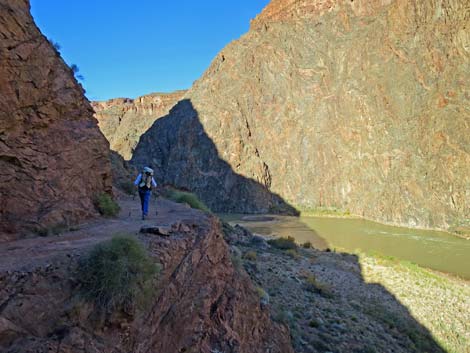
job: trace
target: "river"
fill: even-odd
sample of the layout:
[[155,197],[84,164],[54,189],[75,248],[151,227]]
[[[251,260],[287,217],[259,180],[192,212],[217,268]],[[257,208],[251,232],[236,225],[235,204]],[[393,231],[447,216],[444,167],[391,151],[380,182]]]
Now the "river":
[[466,279],[470,279],[470,240],[460,238],[445,232],[404,228],[386,225],[360,219],[350,218],[308,217],[268,216],[257,216],[235,215],[221,215],[224,220],[232,224],[240,224],[256,234],[278,236],[293,236],[299,244],[310,241],[314,247],[321,249],[330,248],[348,252],[359,251],[367,253],[376,253],[412,262],[424,267],[456,275]]

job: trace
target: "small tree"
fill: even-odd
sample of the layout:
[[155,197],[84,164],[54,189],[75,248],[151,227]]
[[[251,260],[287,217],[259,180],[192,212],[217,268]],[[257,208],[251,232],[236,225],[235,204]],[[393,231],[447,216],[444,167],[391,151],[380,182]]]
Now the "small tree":
[[80,72],[79,68],[76,64],[72,64],[70,67],[73,73],[77,80],[84,81],[84,76],[78,73]]
[[57,52],[60,52],[61,46],[58,42],[54,41],[52,38],[48,38],[48,40]]

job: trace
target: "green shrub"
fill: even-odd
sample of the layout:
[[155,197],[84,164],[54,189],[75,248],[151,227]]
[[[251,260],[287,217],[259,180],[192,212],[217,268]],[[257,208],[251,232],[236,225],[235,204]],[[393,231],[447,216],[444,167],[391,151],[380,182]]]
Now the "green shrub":
[[101,193],[97,198],[96,202],[96,206],[101,215],[108,217],[112,217],[116,216],[119,212],[120,210],[120,206],[114,201],[110,195],[106,193]]
[[333,296],[331,290],[328,285],[324,284],[318,282],[315,276],[316,275],[310,274],[305,279],[305,285],[307,290],[309,291],[318,293],[325,297],[330,298]]
[[188,192],[180,191],[172,189],[168,190],[164,193],[164,197],[165,197],[175,202],[180,203],[184,203],[188,204],[192,208],[201,210],[205,212],[212,212],[195,194]]
[[293,249],[297,249],[297,245],[294,238],[290,236],[286,237],[282,237],[268,240],[268,244],[275,248],[283,250]]
[[349,209],[345,210],[337,207],[303,207],[305,208],[301,208],[300,212],[302,216],[325,216],[346,217],[350,217],[351,213]]
[[57,52],[60,52],[61,46],[58,42],[54,41],[52,38],[48,38],[49,41],[54,48]]
[[302,244],[303,249],[304,248],[309,249],[313,247],[311,242],[309,241],[305,242]]
[[274,308],[274,313],[272,314],[272,318],[274,321],[285,325],[292,326],[294,320],[293,316],[291,312],[282,308]]
[[145,300],[151,286],[152,281],[159,268],[147,254],[143,246],[134,238],[126,236],[116,236],[109,241],[96,245],[87,256],[80,261],[78,269],[78,279],[80,286],[80,294],[86,300],[94,302],[97,308],[103,311],[119,309],[126,310]]
[[243,266],[242,261],[240,257],[241,256],[235,255],[237,254],[232,254],[231,256],[231,260],[232,264],[237,272],[240,272]]
[[129,195],[136,195],[136,186],[130,181],[122,181],[119,185],[120,189]]
[[365,346],[358,352],[363,353],[377,353],[376,349],[374,347],[370,346]]
[[287,251],[286,249],[286,254],[290,256],[291,258],[296,259],[300,258],[300,256],[296,249],[288,249]]
[[309,327],[314,328],[318,328],[320,325],[319,321],[315,320],[317,319],[313,319],[309,321]]
[[228,223],[224,221],[222,221],[222,229],[224,236],[224,237],[226,240],[230,238],[230,235],[234,232],[234,228]]
[[69,227],[63,223],[59,223],[59,224],[52,225],[47,227],[41,227],[37,229],[36,228],[36,233],[38,236],[45,237],[56,235],[69,231]]
[[314,290],[319,286],[319,284],[316,279],[315,275],[311,274],[305,278],[305,282],[308,288]]
[[260,299],[260,302],[264,305],[270,304],[269,303],[269,295],[262,287],[258,286],[257,285],[256,290]]
[[254,251],[249,251],[244,254],[244,258],[251,261],[256,261],[257,257],[257,253]]

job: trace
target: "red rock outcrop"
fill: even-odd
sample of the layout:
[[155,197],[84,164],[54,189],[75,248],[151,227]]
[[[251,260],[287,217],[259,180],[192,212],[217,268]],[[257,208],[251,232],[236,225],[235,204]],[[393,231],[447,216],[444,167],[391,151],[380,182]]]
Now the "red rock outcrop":
[[168,114],[169,110],[182,98],[186,91],[178,91],[171,93],[154,93],[142,96],[135,99],[125,98],[121,98],[111,99],[107,101],[99,101],[91,102],[101,130],[110,143],[111,149],[117,152],[126,160],[131,159],[134,150],[139,140],[140,136],[146,132],[158,118]]
[[[200,127],[195,134],[188,134],[188,124],[179,124],[185,112],[182,106],[172,111],[167,118],[168,129],[150,131],[136,148],[135,159],[138,164],[150,159],[157,169],[161,168],[164,181],[196,191],[207,204],[218,205],[217,211],[252,211],[245,193],[234,193],[232,174],[221,172],[206,163],[211,158],[202,148],[207,138],[211,141],[218,157],[240,176],[256,181],[291,204],[303,208],[335,208],[368,218],[394,224],[410,226],[441,228],[470,225],[470,125],[468,80],[470,69],[470,2],[466,0],[353,0],[273,0],[252,23],[249,33],[224,48],[216,57],[209,68],[184,97],[192,106],[186,111],[197,119]],[[260,193],[252,193],[251,198],[257,198]]]
[[1,195],[0,210],[0,241],[8,239],[21,237],[25,231],[63,224],[69,224],[97,214],[92,203],[97,194],[110,191],[111,183],[110,164],[108,158],[109,145],[99,130],[90,105],[84,95],[84,91],[74,78],[72,72],[46,38],[42,35],[31,17],[28,0],[0,0],[0,191]]
[[176,204],[168,217],[180,217],[170,228],[169,236],[141,235],[140,240],[147,244],[150,255],[163,265],[147,308],[130,313],[115,312],[104,321],[97,322],[92,305],[81,301],[77,295],[77,286],[73,274],[84,249],[57,254],[34,262],[21,269],[0,268],[0,350],[10,353],[17,352],[32,353],[53,351],[62,353],[83,352],[93,353],[128,352],[139,353],[150,352],[173,353],[187,352],[202,353],[226,352],[249,353],[293,353],[288,332],[285,327],[271,321],[268,307],[261,305],[259,296],[243,268],[235,268],[218,222],[214,217],[208,217],[199,212]]

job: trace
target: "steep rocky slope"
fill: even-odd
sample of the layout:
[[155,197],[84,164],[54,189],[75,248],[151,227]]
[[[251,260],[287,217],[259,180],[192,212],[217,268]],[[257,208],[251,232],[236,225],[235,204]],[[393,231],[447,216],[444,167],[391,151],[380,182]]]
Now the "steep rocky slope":
[[[96,236],[82,239],[78,236],[67,236],[67,242],[61,241],[54,246],[61,248],[65,243],[68,249],[60,249],[27,261],[21,268],[0,265],[0,351],[5,352],[113,352],[162,352],[169,353],[190,352],[293,353],[287,328],[270,320],[268,307],[260,305],[260,298],[243,269],[234,267],[218,221],[213,217],[209,217],[187,207],[161,201],[160,218],[168,222],[169,235],[140,235],[139,239],[145,244],[154,261],[161,264],[162,269],[151,292],[148,305],[135,310],[116,311],[99,320],[92,305],[80,298],[75,273],[79,259],[95,244],[103,239]],[[53,246],[54,239],[43,245],[38,244],[36,255]]]
[[[243,195],[233,195],[230,177],[218,182],[223,188],[214,190],[212,180],[231,175],[214,169],[202,162],[210,158],[219,158],[238,175],[255,181],[292,204],[306,208],[333,207],[372,219],[404,225],[445,228],[470,222],[470,121],[468,80],[470,69],[470,3],[465,0],[440,1],[394,0],[275,0],[252,22],[250,32],[222,50],[202,77],[185,96],[195,113],[191,113],[201,126],[198,134],[189,134],[186,125],[177,123],[187,107],[178,106],[170,113],[164,128],[158,123],[143,137],[135,155],[136,165],[149,159],[160,168],[163,180],[195,190],[206,203],[220,204],[219,210],[251,211]],[[160,143],[161,139],[172,142],[171,146],[181,158],[168,163],[168,155]],[[215,146],[209,152],[199,147],[207,137]],[[233,201],[226,206],[222,205],[229,197]],[[216,156],[206,155],[215,151]]]
[[84,96],[83,90],[74,78],[72,73],[57,52],[37,28],[29,12],[29,2],[25,0],[0,0],[0,198],[0,241],[23,236],[23,230],[32,230],[59,224],[71,223],[95,214],[93,199],[98,193],[110,191],[111,175],[108,157],[109,145],[99,130],[90,105]]
[[119,153],[125,160],[129,160],[132,156],[133,151],[139,140],[140,136],[146,132],[152,125],[156,119],[167,114],[172,107],[178,102],[180,98],[184,95],[185,91],[179,91],[167,94],[161,93],[154,93],[133,99],[127,98],[118,98],[105,101],[99,101],[91,102],[101,130],[110,143],[111,149]]
[[470,283],[432,272],[410,264],[388,259],[303,248],[280,249],[236,224],[228,239],[231,246],[237,248],[244,267],[254,282],[264,290],[263,297],[268,303],[273,317],[289,326],[295,353],[331,352],[336,353],[357,353],[372,352],[379,353],[468,352],[470,336],[467,323],[470,316]]

